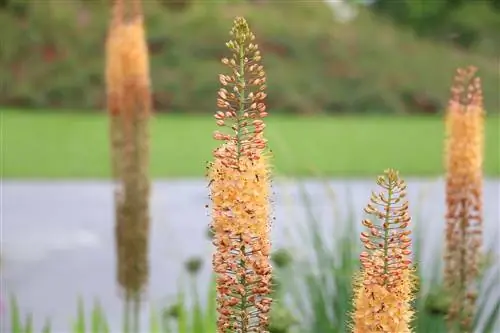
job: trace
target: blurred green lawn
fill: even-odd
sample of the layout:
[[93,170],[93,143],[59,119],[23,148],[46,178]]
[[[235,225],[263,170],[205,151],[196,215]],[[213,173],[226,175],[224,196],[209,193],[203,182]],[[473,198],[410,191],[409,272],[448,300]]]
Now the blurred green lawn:
[[[443,123],[441,117],[378,116],[308,117],[272,116],[268,118],[267,136],[274,154],[274,169],[277,174],[292,176],[310,176],[316,173],[327,176],[342,177],[374,176],[389,167],[398,168],[403,176],[425,176],[441,174],[443,169]],[[2,152],[0,156],[3,168],[2,173],[4,178],[107,178],[110,174],[108,135],[108,121],[105,113],[50,113],[38,111],[22,111],[2,110],[1,125],[2,133]],[[211,160],[211,151],[218,143],[212,139],[212,132],[216,127],[211,114],[205,116],[157,115],[153,118],[151,135],[152,147],[151,173],[154,178],[201,177],[205,174],[206,161]],[[492,117],[486,120],[486,158],[484,168],[488,176],[500,176],[499,116]]]

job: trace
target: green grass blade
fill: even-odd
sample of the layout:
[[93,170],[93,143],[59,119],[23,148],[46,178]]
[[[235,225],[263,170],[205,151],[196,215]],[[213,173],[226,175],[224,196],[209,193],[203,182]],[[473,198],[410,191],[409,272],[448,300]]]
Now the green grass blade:
[[83,300],[80,296],[78,299],[77,312],[77,317],[76,322],[74,322],[73,328],[73,332],[76,333],[88,333],[86,332],[85,321],[85,316]]
[[105,316],[104,311],[98,300],[95,300],[94,303],[91,316],[91,331],[94,333],[104,333],[109,332],[109,328]]
[[[477,327],[481,318],[484,322],[482,331],[486,333],[494,333],[497,328],[495,326],[500,324],[500,298],[496,290],[500,284],[499,275],[500,277],[500,266],[490,266],[488,270],[490,274],[485,274],[481,276],[482,301],[478,305],[474,326]],[[496,296],[492,303],[487,302]],[[486,277],[491,274],[491,279]],[[489,310],[486,310],[488,306]]]
[[94,305],[91,315],[91,332],[94,333],[99,333],[100,329],[100,314],[97,305]]
[[500,321],[499,322],[500,314],[500,301],[498,300],[497,300],[494,305],[492,310],[491,311],[487,316],[486,322],[484,326],[483,332],[488,333],[494,333],[495,331],[496,325],[498,325]]
[[158,313],[154,307],[151,307],[150,316],[150,333],[161,333],[161,324],[160,319],[158,315]]
[[216,287],[215,274],[213,274],[210,281],[206,309],[205,318],[204,322],[205,322],[204,326],[206,329],[207,333],[215,333],[217,329],[216,324],[217,317],[216,302],[216,294],[217,296]]
[[187,312],[185,300],[185,297],[183,289],[181,287],[181,291],[178,296],[178,315],[177,319],[178,329],[178,333],[189,333],[189,329]]
[[177,302],[167,308],[162,310],[161,324],[164,333],[179,333],[179,329],[176,328],[176,325],[179,314],[180,309],[179,311],[180,305],[178,300],[175,301]]
[[23,333],[23,326],[21,320],[18,306],[16,298],[12,295],[10,299],[11,317],[11,324],[13,332],[11,333]]
[[24,333],[33,333],[33,317],[31,313],[29,313],[26,318],[25,328],[24,329]]
[[110,333],[109,325],[108,324],[107,320],[103,315],[103,320],[101,325],[102,331],[104,333]]
[[201,306],[195,278],[193,277],[191,280],[191,286],[192,294],[194,302],[192,312],[192,332],[195,333],[205,333],[203,313],[202,306]]
[[45,323],[42,330],[42,333],[51,333],[52,329],[51,331],[51,324],[50,319],[46,319]]
[[172,320],[167,318],[162,321],[162,325],[163,333],[178,333],[172,326]]

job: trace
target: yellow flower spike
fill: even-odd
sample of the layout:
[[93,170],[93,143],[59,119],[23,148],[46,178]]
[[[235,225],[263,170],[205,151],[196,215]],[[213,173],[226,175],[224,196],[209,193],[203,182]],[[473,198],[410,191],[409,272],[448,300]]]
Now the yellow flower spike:
[[411,332],[410,323],[414,313],[411,307],[416,280],[411,262],[411,245],[410,232],[407,228],[411,219],[408,212],[408,202],[404,199],[406,195],[406,185],[395,170],[390,169],[385,171],[384,175],[377,178],[377,184],[384,190],[380,194],[372,193],[371,200],[364,211],[378,219],[379,223],[366,218],[362,223],[366,230],[361,233],[361,240],[366,250],[360,254],[361,271],[354,279],[354,304],[355,310],[352,315],[352,332],[357,333],[370,333],[379,332],[383,333],[406,332]]
[[449,309],[447,319],[449,332],[471,332],[477,292],[474,286],[479,273],[479,260],[482,241],[482,222],[483,218],[482,187],[482,170],[484,142],[484,113],[480,80],[476,75],[477,68],[472,67],[457,70],[448,109],[445,118],[447,135],[445,143],[446,156],[446,203],[447,207],[446,220],[445,284],[449,292],[454,295],[452,303]]
[[269,156],[266,151],[267,141],[264,136],[265,122],[261,119],[267,116],[265,103],[265,73],[260,62],[260,53],[257,45],[252,43],[255,38],[251,32],[245,19],[239,17],[235,19],[231,34],[235,38],[226,44],[232,53],[232,59],[224,58],[221,62],[232,70],[230,75],[220,74],[219,79],[222,86],[218,93],[217,102],[218,111],[214,115],[217,125],[223,129],[214,133],[214,138],[223,142],[213,153],[214,159],[207,169],[210,183],[213,241],[216,248],[213,258],[213,269],[216,274],[218,315],[217,322],[218,332],[267,332],[271,300],[268,296],[271,290],[270,239],[270,205],[269,201],[270,183]]
[[106,42],[106,83],[108,111],[110,121],[111,155],[113,177],[116,183],[115,192],[115,233],[117,257],[117,279],[120,286],[125,292],[125,300],[138,302],[147,284],[149,272],[148,254],[149,232],[149,198],[150,194],[149,163],[149,120],[151,104],[149,69],[149,58],[147,48],[140,0],[113,0],[111,23]]

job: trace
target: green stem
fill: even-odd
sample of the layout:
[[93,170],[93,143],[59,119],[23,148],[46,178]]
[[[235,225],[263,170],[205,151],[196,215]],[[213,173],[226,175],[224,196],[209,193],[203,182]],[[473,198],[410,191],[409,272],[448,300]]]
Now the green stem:
[[[241,301],[240,306],[241,306],[241,310],[246,312],[247,302],[247,295],[245,295],[241,297]],[[241,318],[240,317],[241,322],[242,326],[241,324],[242,333],[246,333],[247,331],[247,326],[248,322],[247,322]],[[241,278],[239,282],[243,287],[247,291],[247,287],[245,278]],[[245,246],[246,245],[241,245],[240,250],[243,256],[245,256],[246,255]],[[244,270],[246,270],[244,259],[240,260],[240,267]],[[240,235],[240,243],[244,242],[243,241],[241,234]]]
[[123,316],[124,324],[124,333],[129,333],[130,331],[130,299],[129,294],[126,290],[126,295],[124,301],[124,312]]
[[385,219],[383,227],[384,229],[384,286],[387,282],[388,270],[388,253],[389,243],[389,241],[388,243],[390,227],[389,229],[390,215],[390,211],[393,192],[393,187],[390,179],[389,181],[388,192],[388,198],[386,207],[385,212]]
[[[468,213],[467,205],[467,201],[463,199],[461,204],[462,208],[462,212],[460,222],[460,226],[459,230],[460,236],[460,248],[459,253],[460,257],[459,272],[460,276],[459,287],[460,310],[459,311],[458,321],[461,323],[464,318],[467,317],[466,308],[466,300],[467,278],[467,270],[468,270],[466,257],[467,255],[466,251],[467,249],[465,244],[467,243],[467,229],[468,221],[467,217]],[[468,328],[465,324],[461,324],[463,330],[467,332]]]
[[133,312],[133,320],[134,328],[133,332],[136,333],[140,333],[140,307],[141,309],[140,300],[140,296],[138,292],[137,291],[135,296],[134,294],[133,305],[134,305]]
[[241,127],[241,123],[245,110],[245,101],[246,97],[245,93],[246,85],[245,81],[244,58],[245,54],[244,49],[244,45],[241,43],[239,43],[239,67],[240,65],[239,72],[239,76],[238,80],[240,88],[243,89],[239,93],[239,108],[237,118],[237,135],[236,133],[237,141],[237,155],[238,163],[241,155],[241,149],[242,143],[241,145],[242,138]]

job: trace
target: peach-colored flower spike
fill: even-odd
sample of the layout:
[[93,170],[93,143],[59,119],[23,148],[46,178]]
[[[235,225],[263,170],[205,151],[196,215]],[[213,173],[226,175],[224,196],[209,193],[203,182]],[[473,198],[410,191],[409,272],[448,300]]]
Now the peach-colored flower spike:
[[267,142],[262,135],[266,123],[261,119],[268,115],[264,101],[266,97],[265,88],[266,77],[263,68],[260,64],[261,56],[257,44],[252,43],[256,38],[250,30],[245,18],[239,17],[235,19],[233,27],[230,33],[234,39],[225,44],[232,52],[231,59],[223,58],[222,63],[232,69],[232,75],[219,74],[219,80],[222,86],[218,93],[217,104],[219,111],[214,115],[217,125],[231,129],[231,133],[224,133],[217,130],[214,134],[214,138],[229,143],[226,147],[215,152],[216,157],[224,155],[226,163],[236,167],[238,158],[245,155],[252,160],[260,158],[258,152],[266,147]]
[[408,210],[408,202],[404,199],[406,195],[406,185],[395,170],[390,169],[385,171],[384,175],[378,177],[377,184],[383,189],[383,193],[372,193],[370,202],[365,209],[365,212],[375,217],[379,223],[366,219],[361,222],[367,230],[361,233],[361,240],[366,250],[360,254],[360,258],[362,269],[360,274],[355,278],[354,303],[355,310],[352,315],[353,333],[372,333],[376,332],[393,333],[411,332],[410,324],[413,314],[411,304],[416,281],[411,261],[411,242],[409,226],[411,220]]
[[220,75],[219,80],[223,87],[219,90],[217,104],[219,110],[215,115],[217,125],[226,128],[226,133],[215,131],[214,138],[224,142],[214,152],[214,160],[209,167],[210,188],[212,205],[212,220],[211,227],[214,233],[214,243],[216,251],[213,257],[213,268],[217,278],[217,303],[218,317],[217,322],[218,332],[267,332],[268,318],[272,300],[269,296],[271,289],[270,240],[270,202],[269,157],[266,150],[266,141],[263,135],[265,125],[262,119],[267,115],[265,104],[265,74],[259,62],[261,57],[257,45],[252,43],[255,38],[244,19],[240,17],[235,19],[231,34],[234,39],[226,44],[233,54],[231,59],[222,60],[232,71],[231,75]]
[[446,124],[447,136],[445,143],[446,157],[446,203],[447,207],[446,220],[445,283],[449,292],[455,295],[449,309],[447,319],[449,332],[470,332],[474,316],[476,295],[475,283],[479,273],[478,265],[482,240],[482,222],[483,218],[482,205],[482,171],[484,139],[484,111],[480,80],[476,75],[477,68],[473,67],[458,69],[451,92],[451,97],[446,116]]
[[113,0],[111,21],[106,42],[106,67],[105,74],[108,112],[110,121],[110,130],[112,174],[115,181],[115,231],[117,258],[117,280],[125,292],[125,299],[139,299],[147,285],[149,272],[148,252],[150,219],[149,214],[150,180],[149,171],[149,120],[151,112],[151,96],[149,59],[141,0]]

